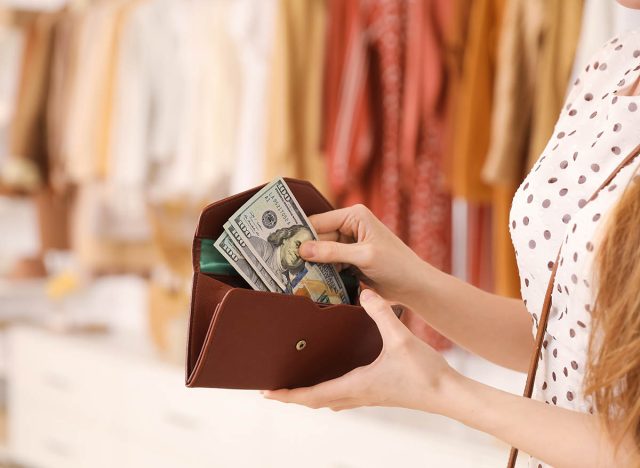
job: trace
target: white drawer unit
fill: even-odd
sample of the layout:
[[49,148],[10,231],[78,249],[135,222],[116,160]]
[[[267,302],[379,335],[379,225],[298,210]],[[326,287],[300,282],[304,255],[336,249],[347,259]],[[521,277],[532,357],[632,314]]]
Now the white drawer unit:
[[171,468],[176,467],[201,468],[282,468],[303,466],[307,468],[450,467],[493,467],[504,463],[508,449],[490,438],[438,417],[395,409],[371,408],[335,413],[328,410],[313,410],[263,399],[257,392],[213,389],[186,389],[182,368],[162,363],[142,337],[61,335],[29,327],[14,327],[9,330],[8,390],[9,416],[9,455],[19,463],[39,468]]

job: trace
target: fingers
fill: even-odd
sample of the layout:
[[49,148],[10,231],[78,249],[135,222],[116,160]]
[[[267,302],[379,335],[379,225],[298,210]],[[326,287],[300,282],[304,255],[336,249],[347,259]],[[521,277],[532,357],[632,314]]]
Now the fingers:
[[331,402],[336,402],[349,398],[354,389],[354,384],[349,375],[354,372],[353,371],[341,377],[331,380],[309,387],[304,387],[293,389],[282,389],[267,391],[263,393],[264,398],[276,400],[287,403],[292,403],[304,405],[313,408],[318,408],[327,406],[331,406]]
[[330,409],[335,412],[360,407],[364,405],[357,399],[349,397],[340,398],[333,400],[322,401],[318,400],[312,403],[307,400],[294,401],[289,399],[290,397],[285,396],[285,392],[281,393],[280,389],[275,391],[270,391],[262,392],[265,398],[268,399],[275,400],[287,403],[300,404],[315,409],[325,407]]
[[318,236],[319,240],[324,241],[338,241],[340,237],[340,233],[336,231],[331,231],[333,232],[322,233],[318,233]]
[[366,220],[371,214],[369,210],[363,205],[355,205],[350,207],[338,209],[323,213],[310,216],[309,219],[318,234],[327,233],[336,231],[349,236],[356,237],[359,222]]
[[299,253],[305,260],[322,263],[346,263],[364,267],[363,263],[368,259],[367,253],[368,245],[355,243],[351,244],[329,241],[307,241],[300,246]]
[[397,317],[389,304],[380,296],[371,289],[364,289],[360,295],[360,303],[368,314],[375,322],[381,334],[384,343],[388,343],[391,340],[395,340],[407,337],[408,330]]

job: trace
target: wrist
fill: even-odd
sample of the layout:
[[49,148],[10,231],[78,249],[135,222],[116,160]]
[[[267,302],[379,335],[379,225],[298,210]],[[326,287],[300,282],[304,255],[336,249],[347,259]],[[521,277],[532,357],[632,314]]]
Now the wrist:
[[401,295],[403,304],[413,310],[419,310],[428,306],[432,295],[430,292],[442,282],[442,278],[445,274],[416,255],[414,260],[407,270],[409,272],[408,276],[409,280],[404,283],[404,290]]
[[470,380],[464,376],[450,366],[448,364],[442,371],[436,386],[432,401],[427,403],[430,407],[428,411],[432,413],[456,419],[456,413],[460,408],[462,401],[465,397],[465,390]]

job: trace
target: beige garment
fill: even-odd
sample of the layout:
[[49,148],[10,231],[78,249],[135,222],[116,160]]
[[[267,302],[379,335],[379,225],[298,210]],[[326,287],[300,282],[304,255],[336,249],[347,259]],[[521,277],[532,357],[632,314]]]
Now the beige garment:
[[267,135],[265,165],[265,175],[268,180],[280,175],[309,179],[322,193],[327,193],[325,161],[320,150],[322,70],[324,65],[324,52],[326,13],[324,0],[311,0],[303,2],[296,0],[280,0],[277,17],[272,72],[268,87],[270,99],[267,108]]
[[19,82],[19,73],[22,63],[25,34],[22,28],[18,28],[11,20],[10,16],[0,8],[0,175],[4,168],[3,164],[8,156],[8,137],[9,129],[15,108],[16,98]]
[[72,181],[79,183],[106,176],[106,165],[104,161],[105,147],[105,130],[109,125],[109,95],[112,91],[112,82],[114,78],[114,58],[117,42],[113,39],[117,31],[119,16],[130,0],[101,0],[93,4],[84,11],[79,23],[77,57],[79,65],[76,69],[68,105],[68,119],[66,120],[62,146],[66,161],[66,167]]
[[546,0],[545,14],[544,37],[536,75],[536,81],[530,145],[526,170],[529,170],[540,156],[550,137],[563,104],[570,78],[581,25],[583,0]]
[[26,40],[20,79],[19,90],[9,138],[9,148],[11,155],[29,162],[37,171],[40,181],[46,181],[48,170],[48,159],[46,149],[46,137],[45,114],[51,57],[51,41],[54,25],[58,18],[57,14],[39,14],[27,20],[26,29]]
[[116,77],[116,68],[118,64],[118,53],[123,30],[125,24],[131,11],[144,0],[119,0],[111,3],[112,26],[109,34],[105,58],[106,68],[103,80],[100,108],[102,112],[101,118],[96,122],[98,138],[95,143],[97,147],[96,155],[97,173],[99,177],[108,177],[109,173],[110,136],[112,127],[114,98]]
[[557,113],[562,102],[571,68],[577,34],[576,25],[579,21],[571,15],[576,14],[578,19],[582,0],[567,2],[556,0],[508,0],[500,35],[491,127],[491,139],[488,155],[482,170],[483,181],[493,186],[493,216],[494,231],[493,238],[495,291],[502,295],[519,296],[519,287],[513,246],[507,230],[508,216],[511,199],[531,163],[531,152],[539,138],[546,140],[553,127]]
[[78,53],[77,55],[79,25],[81,16],[77,11],[68,8],[62,14],[54,29],[53,40],[53,49],[46,120],[47,132],[47,149],[49,157],[50,167],[49,181],[52,188],[57,191],[62,191],[69,183],[63,145],[63,139],[69,113],[70,98],[74,87],[76,72],[78,65]]
[[132,197],[130,193],[109,184],[110,170],[108,160],[110,137],[113,116],[112,107],[117,67],[117,59],[123,26],[139,0],[105,0],[93,4],[81,13],[77,43],[77,66],[73,71],[72,81],[73,87],[66,121],[63,148],[70,177],[79,187],[72,220],[72,244],[80,263],[90,270],[100,272],[149,272],[156,260],[147,211],[143,200]]
[[501,295],[519,297],[519,279],[514,251],[508,229],[508,217],[513,195],[522,178],[528,154],[530,130],[532,116],[537,63],[540,53],[540,35],[542,30],[545,0],[508,0],[505,9],[498,49],[491,130],[490,146],[482,171],[482,179],[493,187],[492,203],[493,211],[492,221],[493,227],[492,243],[493,259],[494,292]]
[[93,183],[89,183],[79,186],[72,212],[71,238],[72,248],[80,264],[85,268],[93,272],[102,273],[124,273],[128,272],[143,273],[148,273],[157,262],[157,254],[153,244],[148,240],[142,240],[138,242],[117,240],[108,233],[100,234],[100,227],[108,224],[111,218],[105,201],[110,198],[106,188],[103,184]]
[[540,43],[545,11],[545,0],[508,0],[505,9],[505,15],[500,34],[495,82],[490,146],[482,172],[482,177],[487,184],[517,186],[522,179],[528,153],[530,131],[536,82],[536,73],[541,49]]

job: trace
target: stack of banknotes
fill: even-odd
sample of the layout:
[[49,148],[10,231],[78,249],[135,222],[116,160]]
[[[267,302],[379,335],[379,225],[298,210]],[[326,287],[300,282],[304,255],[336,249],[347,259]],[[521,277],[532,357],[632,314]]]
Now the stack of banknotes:
[[299,247],[304,241],[317,240],[318,236],[290,189],[282,178],[278,178],[264,187],[240,208],[224,225],[224,231],[214,244],[216,248],[248,283],[255,290],[275,292],[305,296],[316,302],[337,304],[350,302],[344,285],[334,265],[308,262],[301,258],[298,252]]

